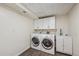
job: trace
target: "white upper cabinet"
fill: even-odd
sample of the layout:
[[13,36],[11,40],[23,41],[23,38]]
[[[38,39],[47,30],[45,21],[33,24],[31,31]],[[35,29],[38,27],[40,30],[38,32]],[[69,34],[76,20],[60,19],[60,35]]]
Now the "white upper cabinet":
[[34,20],[33,24],[34,22],[33,28],[36,29],[55,29],[55,17],[50,17],[46,18],[35,20]]

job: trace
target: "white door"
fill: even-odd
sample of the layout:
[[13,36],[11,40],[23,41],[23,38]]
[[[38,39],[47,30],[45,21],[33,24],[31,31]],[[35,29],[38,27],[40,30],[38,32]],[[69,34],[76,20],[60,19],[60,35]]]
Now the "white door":
[[70,37],[64,37],[64,53],[71,54],[72,56],[72,38]]
[[61,52],[63,52],[63,48],[64,50],[63,45],[63,36],[57,36],[56,39],[56,51]]

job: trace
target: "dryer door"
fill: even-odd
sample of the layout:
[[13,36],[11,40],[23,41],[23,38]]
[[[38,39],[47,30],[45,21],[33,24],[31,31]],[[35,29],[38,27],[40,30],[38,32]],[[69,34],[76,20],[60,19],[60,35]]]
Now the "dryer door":
[[48,38],[44,38],[42,42],[43,49],[44,48],[47,50],[49,50],[53,48],[53,41],[52,40]]
[[34,46],[36,47],[39,46],[39,42],[40,43],[38,38],[37,37],[33,37],[32,40],[33,47]]

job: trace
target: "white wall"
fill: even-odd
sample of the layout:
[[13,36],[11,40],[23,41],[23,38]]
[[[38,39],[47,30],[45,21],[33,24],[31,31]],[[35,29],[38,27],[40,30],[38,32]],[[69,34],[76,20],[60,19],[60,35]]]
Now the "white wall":
[[0,55],[17,55],[18,54],[22,51],[26,49],[30,48],[30,34],[32,30],[32,19],[28,18],[29,17],[24,17],[18,14],[16,14],[16,13],[4,8],[0,7]]
[[70,28],[69,26],[70,31],[70,35],[72,35],[73,39],[73,55],[78,55],[79,57],[79,4],[76,4],[70,12],[69,15],[69,24]]
[[63,35],[68,34],[68,17],[65,15],[61,16],[56,16],[56,28],[57,30],[56,35],[60,36],[58,35],[60,35],[60,27],[62,29],[63,33]]

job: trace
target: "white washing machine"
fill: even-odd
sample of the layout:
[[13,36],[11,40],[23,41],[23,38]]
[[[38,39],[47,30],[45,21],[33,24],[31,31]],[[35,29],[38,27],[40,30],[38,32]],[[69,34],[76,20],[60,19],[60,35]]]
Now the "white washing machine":
[[41,44],[39,43],[41,43],[40,40],[40,34],[36,33],[32,33],[34,34],[31,34],[31,48],[35,49],[40,50],[40,48]]
[[53,34],[41,34],[41,41],[42,39],[41,44],[41,51],[52,54],[54,55],[55,53],[55,35]]

